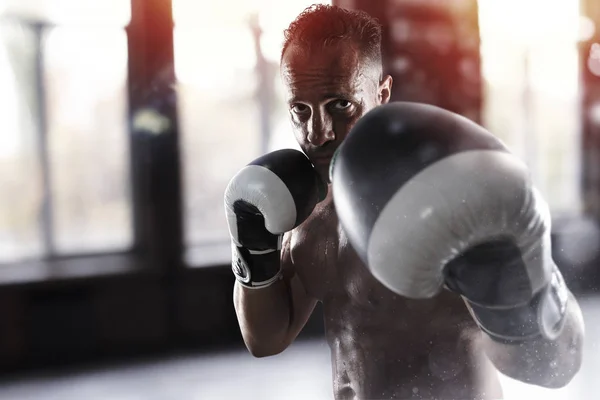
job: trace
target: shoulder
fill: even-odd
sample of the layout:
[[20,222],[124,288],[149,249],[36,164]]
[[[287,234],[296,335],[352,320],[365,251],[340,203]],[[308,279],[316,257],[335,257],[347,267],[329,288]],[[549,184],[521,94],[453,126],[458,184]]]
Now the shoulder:
[[285,233],[282,242],[282,253],[286,256],[290,257],[294,260],[299,257],[304,258],[309,255],[314,255],[319,243],[327,239],[332,239],[332,235],[337,235],[337,218],[331,206],[320,204],[307,219],[300,225],[289,232]]

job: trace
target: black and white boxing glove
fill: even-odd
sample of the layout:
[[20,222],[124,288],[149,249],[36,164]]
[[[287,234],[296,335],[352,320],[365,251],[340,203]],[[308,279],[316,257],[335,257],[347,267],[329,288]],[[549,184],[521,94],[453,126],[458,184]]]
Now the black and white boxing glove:
[[496,341],[511,342],[542,336],[550,340],[558,336],[563,326],[568,296],[568,290],[551,256],[549,207],[532,184],[527,167],[488,131],[463,117],[433,106],[398,102],[381,106],[367,113],[354,127],[336,153],[331,168],[334,203],[341,223],[351,243],[375,277],[394,292],[409,298],[430,298],[445,287],[462,295],[481,329]]
[[311,213],[316,205],[326,197],[327,187],[320,178],[307,157],[301,152],[291,149],[283,149],[265,155],[255,160],[239,171],[230,181],[225,192],[225,210],[232,242],[232,270],[240,284],[250,288],[262,288],[270,285],[281,277],[280,257],[283,234],[300,225]]

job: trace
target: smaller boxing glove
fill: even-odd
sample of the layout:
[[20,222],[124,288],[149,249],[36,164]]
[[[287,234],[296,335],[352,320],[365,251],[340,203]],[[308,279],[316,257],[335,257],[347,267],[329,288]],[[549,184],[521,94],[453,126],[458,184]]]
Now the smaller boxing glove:
[[240,284],[252,288],[260,288],[272,285],[281,275],[280,257],[283,234],[300,225],[312,212],[317,203],[326,198],[327,186],[320,178],[307,157],[301,152],[291,149],[284,149],[269,153],[253,161],[237,173],[230,181],[225,192],[225,210],[232,242],[232,270]]

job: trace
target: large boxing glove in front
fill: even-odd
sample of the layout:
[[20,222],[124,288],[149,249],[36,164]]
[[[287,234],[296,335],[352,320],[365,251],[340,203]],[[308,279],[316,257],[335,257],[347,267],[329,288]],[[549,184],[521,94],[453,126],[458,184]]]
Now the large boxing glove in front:
[[357,123],[335,155],[331,169],[334,203],[341,223],[351,243],[375,277],[395,293],[411,298],[430,298],[444,287],[459,293],[466,299],[479,326],[493,338],[500,341],[517,341],[541,335],[550,339],[557,336],[563,325],[568,291],[551,257],[550,218],[547,205],[533,186],[526,166],[489,132],[465,118],[433,106],[398,102],[381,106],[369,112]]
[[225,210],[232,242],[232,268],[237,280],[243,285],[252,288],[260,288],[270,285],[280,277],[280,253],[283,234],[300,225],[310,214],[318,202],[325,198],[327,187],[321,180],[308,159],[303,153],[292,149],[284,149],[267,154],[255,160],[237,173],[230,181],[225,192]]

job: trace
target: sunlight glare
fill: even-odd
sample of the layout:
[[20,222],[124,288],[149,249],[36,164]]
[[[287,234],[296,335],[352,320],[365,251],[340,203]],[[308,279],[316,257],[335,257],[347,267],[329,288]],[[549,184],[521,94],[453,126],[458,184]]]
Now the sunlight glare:
[[176,25],[175,36],[175,72],[180,83],[192,85],[199,88],[217,90],[222,87],[224,82],[230,81],[242,71],[250,71],[256,66],[256,57],[255,46],[250,27],[251,16],[256,16],[262,33],[260,44],[263,55],[269,62],[278,63],[283,42],[283,31],[300,12],[314,3],[330,4],[330,1],[293,0],[284,1],[278,0],[239,0],[232,2],[217,1],[207,4],[193,0],[173,0],[173,17]]
[[542,0],[479,0],[479,14],[481,38],[482,71],[485,79],[492,84],[520,85],[514,78],[520,69],[523,73],[526,53],[529,57],[531,83],[535,88],[555,95],[574,94],[577,89],[578,61],[576,45],[582,34],[582,20],[579,15],[579,5],[571,0],[557,0],[550,2]]
[[3,127],[0,133],[0,160],[6,157],[13,156],[18,152],[19,138],[19,131],[17,102],[18,96],[15,77],[13,73],[6,49],[3,42],[2,32],[0,30],[0,87],[4,89],[0,91],[0,117]]

